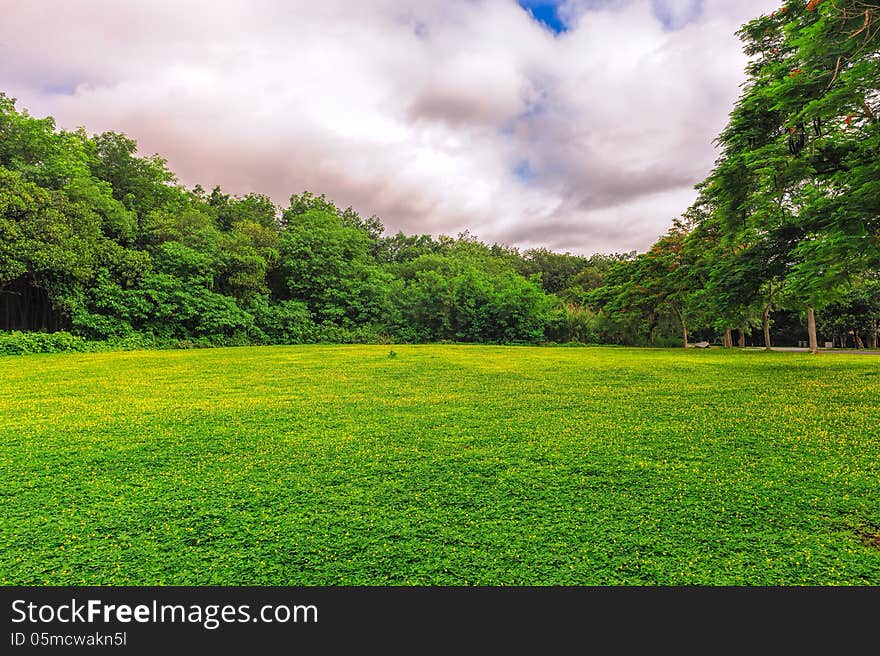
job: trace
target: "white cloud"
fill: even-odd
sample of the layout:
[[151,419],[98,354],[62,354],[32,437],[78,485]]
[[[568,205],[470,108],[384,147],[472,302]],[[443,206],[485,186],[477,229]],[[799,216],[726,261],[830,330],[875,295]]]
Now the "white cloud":
[[57,0],[34,3],[0,0],[0,86],[35,115],[53,114],[64,127],[86,126],[89,131],[118,130],[138,140],[144,153],[161,152],[186,184],[222,185],[228,193],[267,192],[279,203],[307,188],[367,214],[377,213],[392,231],[454,233],[465,228],[485,239],[524,246],[545,245],[578,252],[621,251],[646,248],[693,199],[692,186],[707,174],[716,155],[712,145],[738,93],[745,61],[734,33],[742,22],[774,7],[768,0],[663,2],[672,30],[653,0],[566,0],[560,12],[572,29],[554,38],[511,0],[393,0],[301,2],[246,1],[121,3],[113,0]]

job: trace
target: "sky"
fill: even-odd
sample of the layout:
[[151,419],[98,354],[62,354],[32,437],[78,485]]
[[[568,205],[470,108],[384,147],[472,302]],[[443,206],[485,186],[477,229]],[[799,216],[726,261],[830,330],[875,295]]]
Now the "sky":
[[487,242],[581,254],[645,251],[696,198],[693,186],[708,175],[719,152],[713,144],[741,90],[746,61],[735,33],[744,22],[778,8],[779,0],[261,0],[154,0],[138,3],[115,0],[0,0],[0,88],[35,116],[54,115],[60,128],[123,132],[138,142],[141,154],[161,153],[183,184],[234,193],[262,192],[284,207],[290,195],[309,189],[365,216],[379,215],[389,232],[455,235],[465,230]]

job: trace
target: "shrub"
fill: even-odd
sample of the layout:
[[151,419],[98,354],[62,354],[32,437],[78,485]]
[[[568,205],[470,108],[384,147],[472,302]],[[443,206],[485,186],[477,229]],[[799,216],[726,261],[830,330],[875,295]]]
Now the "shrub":
[[12,331],[0,333],[0,354],[11,355],[16,355],[73,351],[79,352],[96,350],[94,343],[64,331],[52,333]]
[[354,328],[347,328],[328,322],[317,325],[313,341],[319,343],[348,344],[385,344],[391,341],[387,333],[378,327],[370,325],[358,326]]

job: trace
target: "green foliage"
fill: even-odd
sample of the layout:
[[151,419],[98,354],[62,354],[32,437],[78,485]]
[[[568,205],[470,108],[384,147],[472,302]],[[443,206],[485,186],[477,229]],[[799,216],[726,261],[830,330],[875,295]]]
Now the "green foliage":
[[381,326],[369,325],[362,325],[349,328],[329,322],[325,322],[315,327],[314,337],[310,341],[317,343],[332,344],[385,344],[391,341],[390,337]]
[[[744,222],[730,235],[744,254],[753,254],[759,263],[746,283],[753,289],[765,283],[787,288],[788,300],[796,307],[824,307],[852,276],[880,268],[880,249],[876,244],[880,231],[877,154],[880,143],[880,125],[877,120],[880,67],[877,11],[861,2],[843,0],[832,2],[792,3],[787,12],[763,16],[747,24],[740,33],[753,60],[749,68],[750,82],[721,138],[726,154],[711,180],[719,185],[714,197],[718,205],[740,209]],[[729,177],[738,166],[745,176]]]
[[828,305],[819,320],[819,326],[823,333],[833,337],[839,345],[860,348],[877,348],[880,334],[880,278],[861,279],[839,293],[835,301]]
[[590,262],[588,258],[572,255],[568,253],[562,254],[553,252],[546,249],[533,249],[525,252],[522,258],[517,260],[518,268],[523,275],[528,276],[539,274],[542,286],[548,293],[559,293],[575,285],[575,278],[584,271]]
[[338,212],[321,209],[310,209],[303,213],[285,212],[285,228],[279,239],[280,266],[283,271],[287,297],[305,303],[317,322],[331,322],[347,328],[381,321],[390,310],[388,291],[391,278],[373,260],[371,252],[375,242],[369,231],[351,225]]
[[436,341],[443,340],[475,342],[541,341],[556,302],[542,290],[538,277],[524,278],[503,258],[473,252],[468,248],[451,250],[447,255],[423,255],[408,263],[399,270],[403,283],[396,300],[403,325],[416,327],[415,341]]
[[65,352],[69,351],[80,352],[91,350],[89,342],[81,337],[62,331],[50,333],[11,331],[13,332],[0,332],[0,355],[17,355]]
[[445,245],[439,241],[435,241],[430,235],[405,235],[402,231],[381,240],[378,245],[377,259],[384,264],[407,263],[423,255],[438,254],[445,250]]
[[[165,340],[149,335],[129,331],[125,335],[96,340],[92,340],[64,331],[57,331],[52,333],[12,331],[8,332],[0,331],[0,355],[23,355],[74,352],[126,351],[130,350],[176,348],[186,348],[192,345],[176,340]],[[214,344],[204,343],[205,347]]]
[[307,305],[301,301],[289,300],[272,303],[267,296],[260,296],[253,299],[247,310],[254,318],[254,324],[270,343],[293,344],[299,344],[315,341],[316,329]]
[[279,237],[277,229],[252,220],[243,219],[237,221],[221,236],[220,245],[223,261],[218,283],[221,289],[241,302],[246,303],[255,296],[269,294],[269,273],[277,268],[280,257],[278,246]]
[[214,210],[217,225],[224,231],[229,231],[236,223],[247,222],[254,223],[266,228],[275,228],[278,223],[278,210],[270,198],[259,194],[251,193],[242,198],[234,198],[227,194],[223,194],[219,186],[214,188],[211,194],[206,199],[199,193],[195,194],[208,202],[208,206]]
[[96,178],[109,184],[113,191],[113,197],[142,219],[153,211],[182,209],[186,203],[186,197],[182,190],[175,186],[176,180],[174,175],[167,169],[165,160],[157,155],[150,157],[139,157],[135,154],[137,150],[136,142],[122,134],[106,132],[94,137],[92,141],[93,158],[90,162],[91,173]]
[[554,342],[592,344],[596,344],[603,341],[600,327],[601,319],[599,315],[588,307],[575,304],[564,304],[558,308],[548,327],[548,335]]
[[182,281],[174,276],[163,273],[152,273],[144,276],[139,287],[127,291],[125,295],[128,305],[130,321],[137,329],[146,331],[158,336],[184,338],[188,336],[204,337],[217,336],[230,336],[237,332],[247,332],[253,325],[253,317],[235,303],[234,299],[211,291],[197,281]]

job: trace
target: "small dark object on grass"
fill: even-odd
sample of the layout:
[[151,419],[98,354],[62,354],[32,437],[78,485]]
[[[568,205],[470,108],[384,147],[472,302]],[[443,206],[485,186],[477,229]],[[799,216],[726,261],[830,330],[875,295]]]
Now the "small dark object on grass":
[[395,358],[397,355],[395,351],[393,350],[392,349],[389,353],[388,357],[391,358]]

